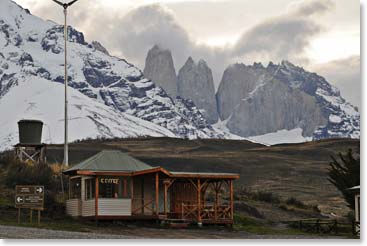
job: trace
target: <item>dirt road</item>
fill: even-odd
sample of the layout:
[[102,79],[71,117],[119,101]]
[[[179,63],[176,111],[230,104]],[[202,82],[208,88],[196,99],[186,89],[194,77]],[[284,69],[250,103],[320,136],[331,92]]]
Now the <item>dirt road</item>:
[[[172,230],[152,228],[127,228],[116,230],[105,229],[101,228],[98,232],[82,232],[60,231],[44,229],[12,226],[6,226],[0,225],[0,238],[5,239],[313,239],[318,238],[317,236],[293,235],[258,235],[245,232],[239,232],[233,231],[208,229]],[[318,237],[321,239],[341,238],[339,237]]]

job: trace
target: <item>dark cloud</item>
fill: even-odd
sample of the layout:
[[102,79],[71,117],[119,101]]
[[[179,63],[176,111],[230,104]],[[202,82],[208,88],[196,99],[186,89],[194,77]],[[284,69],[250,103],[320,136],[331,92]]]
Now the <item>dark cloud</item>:
[[194,40],[184,28],[178,24],[173,12],[161,5],[157,4],[136,8],[115,23],[118,28],[112,33],[108,34],[114,50],[120,50],[123,55],[143,68],[147,51],[155,44],[171,50],[174,56],[176,68],[178,69],[190,55],[197,59],[201,58],[205,59],[212,68],[216,82],[218,83],[221,77],[223,71],[228,64],[235,62],[246,62],[261,61],[266,62],[271,60],[275,62],[286,59],[296,63],[307,64],[307,58],[304,54],[312,39],[323,31],[323,27],[318,24],[315,20],[315,16],[323,14],[333,7],[333,3],[329,0],[319,0],[317,1],[302,1],[292,5],[287,13],[277,17],[269,19],[255,26],[241,35],[235,44],[224,47],[211,47],[203,44],[199,45]]
[[[261,22],[242,34],[234,44],[221,47],[213,47],[203,44],[198,44],[192,36],[180,25],[172,11],[163,5],[157,4],[143,6],[130,10],[127,14],[103,6],[97,1],[92,5],[87,1],[78,1],[78,8],[73,8],[69,14],[69,22],[75,24],[76,27],[84,32],[89,40],[96,40],[101,42],[111,53],[125,58],[143,69],[146,54],[151,47],[156,44],[171,50],[174,57],[176,71],[182,66],[187,58],[191,56],[195,59],[205,59],[212,69],[217,86],[225,67],[231,63],[238,62],[251,63],[255,61],[266,62],[270,61],[277,62],[286,59],[301,65],[306,65],[308,61],[305,52],[312,39],[324,30],[322,26],[316,22],[317,17],[329,11],[335,4],[330,0],[302,0],[290,5],[286,13]],[[56,8],[51,2],[36,10],[36,14],[44,16],[58,16],[57,21],[62,23],[62,11]]]
[[181,63],[183,58],[188,56],[192,50],[193,43],[188,34],[176,21],[172,12],[165,7],[157,4],[144,6],[132,11],[122,18],[116,26],[111,41],[114,48],[121,50],[122,54],[138,65],[143,66],[143,62],[148,51],[152,47],[156,44],[160,46],[171,50],[174,54],[176,59]]
[[291,5],[292,8],[291,11],[294,16],[310,16],[318,14],[322,14],[327,11],[335,7],[335,3],[334,2],[330,0],[316,1],[306,1],[302,0],[304,1],[299,1],[292,4]]
[[292,5],[288,13],[268,20],[255,26],[251,29],[243,34],[232,49],[232,54],[240,59],[241,57],[248,56],[254,57],[260,60],[268,60],[277,61],[285,59],[298,63],[307,63],[307,58],[304,54],[305,49],[309,46],[311,39],[318,35],[324,28],[315,21],[315,15],[323,14],[334,6],[333,2],[327,0],[322,1],[302,1]]
[[325,77],[329,82],[333,84],[340,89],[343,97],[354,105],[360,108],[361,106],[361,81],[360,60],[360,56],[351,56],[346,58],[332,61],[324,64],[314,65],[309,68]]

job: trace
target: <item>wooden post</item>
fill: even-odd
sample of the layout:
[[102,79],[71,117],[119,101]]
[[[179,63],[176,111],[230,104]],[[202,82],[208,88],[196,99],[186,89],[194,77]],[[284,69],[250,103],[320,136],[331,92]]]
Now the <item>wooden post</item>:
[[130,187],[131,191],[131,195],[130,193],[131,199],[131,214],[133,213],[134,209],[134,187],[133,183],[134,185],[134,180],[132,176],[130,180],[131,184]]
[[319,233],[320,233],[320,221],[318,218],[316,221],[316,232]]
[[38,219],[37,222],[38,220],[38,225],[40,225],[40,210],[38,208]]
[[168,185],[165,181],[164,184],[164,213],[167,217],[167,199],[168,201],[167,196],[167,189],[168,191],[167,187]]
[[99,180],[98,176],[96,176],[95,181],[95,194],[96,192],[95,197],[95,218],[97,222],[98,212],[98,206],[99,190]]
[[30,210],[30,223],[32,223],[32,222],[33,218],[32,220],[33,212],[31,208]]
[[216,181],[215,186],[215,196],[214,211],[214,215],[215,221],[217,221],[217,217],[218,203],[218,186]]
[[231,214],[231,219],[233,223],[234,213],[234,205],[233,190],[233,181],[231,180],[229,181],[230,187],[230,198]]
[[198,222],[200,225],[202,221],[201,220],[201,183],[199,178],[197,181],[197,213],[198,211],[197,218]]
[[335,234],[338,234],[338,223],[336,219],[335,218],[334,226],[334,230]]
[[145,208],[145,188],[144,190],[145,186],[145,183],[144,176],[141,180],[141,195],[142,193],[141,202],[141,212],[143,216],[145,212],[145,210],[144,212]]
[[69,186],[68,199],[71,199],[71,180],[70,175],[68,180],[69,182]]
[[18,209],[18,224],[20,224],[21,213],[21,209],[19,207]]
[[124,186],[123,191],[123,197],[126,198],[127,196],[127,180],[125,177],[123,180],[123,188]]
[[155,214],[158,215],[159,213],[159,173],[157,172],[155,176],[155,192],[156,190],[155,195],[155,205],[156,209]]

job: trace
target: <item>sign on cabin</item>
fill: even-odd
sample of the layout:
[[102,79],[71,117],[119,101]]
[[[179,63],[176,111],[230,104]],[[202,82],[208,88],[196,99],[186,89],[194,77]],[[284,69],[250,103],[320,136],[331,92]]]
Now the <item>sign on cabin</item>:
[[102,184],[117,184],[119,183],[119,179],[117,178],[101,178],[100,181]]
[[16,187],[15,202],[15,207],[18,208],[42,209],[43,209],[44,205],[44,186],[34,185],[36,186],[26,185],[17,185]]

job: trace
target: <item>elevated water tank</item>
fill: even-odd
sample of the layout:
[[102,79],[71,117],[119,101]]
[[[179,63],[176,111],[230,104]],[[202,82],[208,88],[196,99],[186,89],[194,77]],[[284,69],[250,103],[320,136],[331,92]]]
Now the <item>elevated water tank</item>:
[[41,144],[43,122],[38,120],[21,120],[18,122],[19,136],[19,143],[22,144]]

